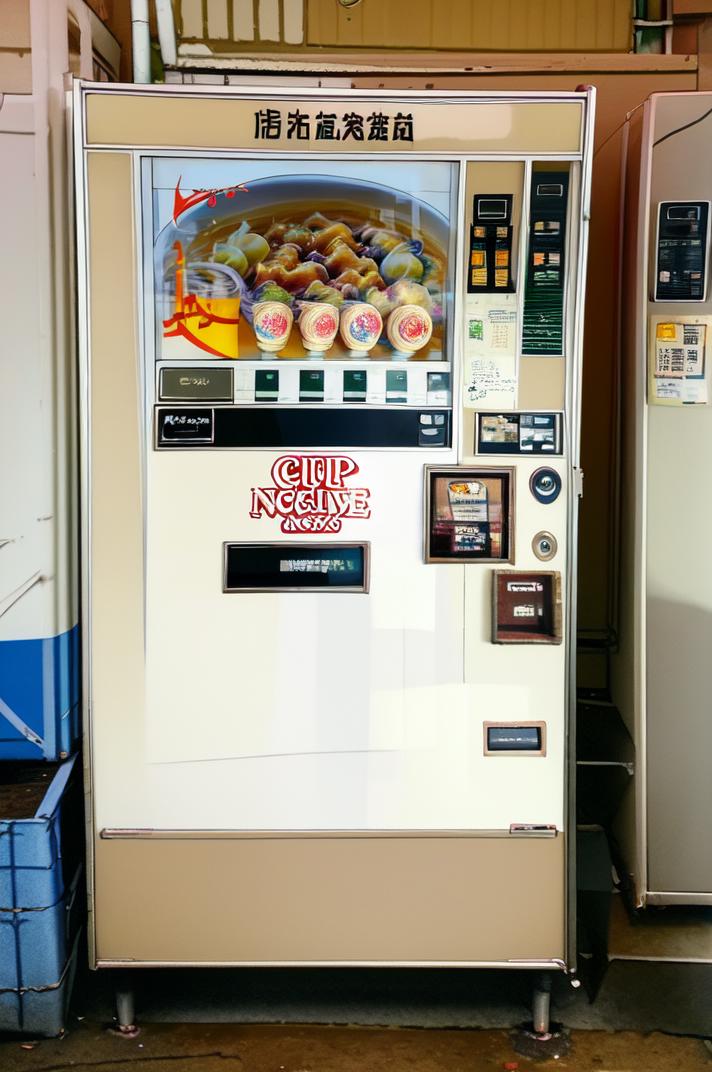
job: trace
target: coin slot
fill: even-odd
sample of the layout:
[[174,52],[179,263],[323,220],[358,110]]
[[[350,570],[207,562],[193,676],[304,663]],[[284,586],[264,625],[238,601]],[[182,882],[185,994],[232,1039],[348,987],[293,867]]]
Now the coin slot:
[[532,541],[532,548],[537,558],[542,561],[549,561],[555,556],[558,550],[558,543],[555,537],[550,532],[542,531],[535,535]]

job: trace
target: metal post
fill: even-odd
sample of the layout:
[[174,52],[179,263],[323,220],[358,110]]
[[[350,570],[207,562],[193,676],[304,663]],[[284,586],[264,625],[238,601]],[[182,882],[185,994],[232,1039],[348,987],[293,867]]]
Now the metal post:
[[551,990],[552,986],[551,973],[544,972],[539,975],[535,984],[533,993],[532,1010],[533,1029],[535,1036],[542,1040],[550,1038],[550,1024]]
[[122,982],[116,988],[116,1007],[117,1033],[124,1037],[133,1038],[140,1032],[135,1023],[135,991]]

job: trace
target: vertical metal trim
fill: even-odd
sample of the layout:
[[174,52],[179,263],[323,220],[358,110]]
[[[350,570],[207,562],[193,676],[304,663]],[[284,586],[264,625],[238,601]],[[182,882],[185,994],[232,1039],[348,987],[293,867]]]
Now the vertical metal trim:
[[[462,464],[465,453],[463,439],[465,422],[463,418],[464,398],[464,323],[466,298],[465,237],[463,233],[464,228],[459,227],[456,239],[456,258],[452,307],[452,318],[453,322],[450,372],[451,380],[451,400],[452,444],[455,464]],[[461,602],[462,623],[461,652],[463,683],[466,675],[467,623],[468,573],[463,563],[460,567],[462,571]],[[461,158],[457,161],[458,173],[457,219],[464,222],[466,207],[466,187],[468,170],[476,161]],[[424,557],[429,533],[429,518],[425,511],[426,498],[424,494],[423,528],[422,539]]]
[[611,514],[608,533],[609,549],[609,587],[607,599],[608,609],[608,623],[618,647],[620,639],[621,619],[620,592],[621,588],[621,524],[622,504],[621,500],[622,472],[623,389],[624,385],[623,364],[625,347],[623,309],[623,285],[625,266],[626,195],[630,129],[630,114],[626,119],[621,134],[620,179],[618,214],[617,276],[614,370],[612,397],[613,433],[612,467],[613,471],[612,486],[609,505]]
[[64,713],[59,711],[56,686],[55,663],[55,637],[43,639],[41,643],[42,657],[42,691],[43,725],[42,731],[44,756],[56,756],[58,747],[57,720]]
[[[455,452],[455,462],[460,464],[464,455],[464,446],[462,439],[464,422],[461,418],[462,413],[464,381],[463,322],[465,314],[465,241],[462,228],[458,227],[454,242],[451,236],[449,254],[455,256],[455,271],[453,275],[453,293],[450,305],[452,326],[451,331],[450,361],[452,417],[452,448]],[[458,168],[457,176],[456,219],[463,221],[465,217],[467,169],[474,161],[461,159],[457,161],[449,161]],[[452,181],[451,179],[451,210],[453,200]]]
[[86,802],[86,830],[88,918],[88,950],[90,967],[96,968],[96,937],[94,903],[95,869],[93,836],[96,825],[93,779],[93,732],[91,716],[91,634],[92,626],[89,558],[91,545],[91,524],[89,490],[91,472],[89,395],[91,386],[89,363],[90,314],[88,292],[86,160],[83,147],[85,126],[85,93],[80,83],[74,82],[72,103],[73,117],[76,248],[77,328],[76,334],[78,373],[79,486],[78,493],[79,522],[82,695],[81,707],[82,717],[84,794]]
[[639,512],[635,522],[635,572],[633,583],[635,614],[638,625],[634,632],[634,656],[639,675],[634,685],[634,722],[637,730],[636,767],[636,820],[638,880],[636,884],[639,896],[645,905],[649,884],[647,830],[647,603],[648,416],[647,385],[648,288],[650,251],[649,232],[653,142],[655,124],[656,94],[644,104],[641,138],[641,160],[637,228],[637,291],[636,295],[637,319],[635,363],[636,449],[636,483],[639,500]]
[[[148,459],[152,442],[151,430],[155,383],[156,356],[155,351],[155,281],[153,267],[153,227],[152,180],[153,161],[134,151],[132,155],[131,168],[136,278],[135,282],[136,322],[135,327],[137,395],[140,416],[139,421],[144,430],[140,447],[140,509],[146,517],[148,478]],[[147,529],[144,523],[142,545],[142,601],[144,637],[144,659],[146,659],[147,596],[148,564]],[[150,341],[147,333],[150,324],[154,329]],[[147,372],[149,361],[151,370],[150,386]]]
[[527,278],[530,235],[531,189],[533,165],[533,159],[529,158],[524,161],[524,170],[522,200],[520,219],[520,229],[516,285],[517,311],[517,334],[516,367],[515,371],[517,383],[515,401],[515,408],[519,408],[520,402],[520,377],[523,354],[523,330],[524,296]]
[[569,455],[567,501],[568,527],[568,553],[566,626],[567,666],[566,679],[566,754],[569,761],[565,764],[564,783],[567,818],[566,866],[566,960],[570,971],[575,971],[577,954],[576,935],[576,766],[576,632],[577,610],[578,530],[579,503],[574,471],[580,467],[581,373],[588,239],[588,225],[590,217],[591,185],[596,91],[594,87],[587,87],[584,151],[580,168],[575,307],[571,340],[572,345],[566,380],[566,399],[569,418],[565,423],[564,435],[568,442]]

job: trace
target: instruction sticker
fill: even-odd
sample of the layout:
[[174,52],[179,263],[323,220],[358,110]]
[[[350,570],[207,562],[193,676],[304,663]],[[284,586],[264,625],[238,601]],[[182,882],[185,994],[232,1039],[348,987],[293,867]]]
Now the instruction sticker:
[[657,321],[651,324],[648,401],[653,404],[682,405],[708,403],[708,392],[706,372],[706,347],[709,336],[707,324],[699,320]]

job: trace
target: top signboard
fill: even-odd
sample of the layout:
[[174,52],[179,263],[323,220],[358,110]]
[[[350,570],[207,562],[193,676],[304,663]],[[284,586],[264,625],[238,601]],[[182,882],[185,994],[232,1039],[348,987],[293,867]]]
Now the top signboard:
[[130,94],[90,89],[86,95],[86,145],[247,151],[282,150],[306,153],[480,153],[578,156],[581,152],[585,97],[580,95],[497,99],[496,95],[437,97],[380,94],[374,98],[320,93],[315,99],[229,93],[218,95],[196,94],[192,86],[184,90],[138,91]]

